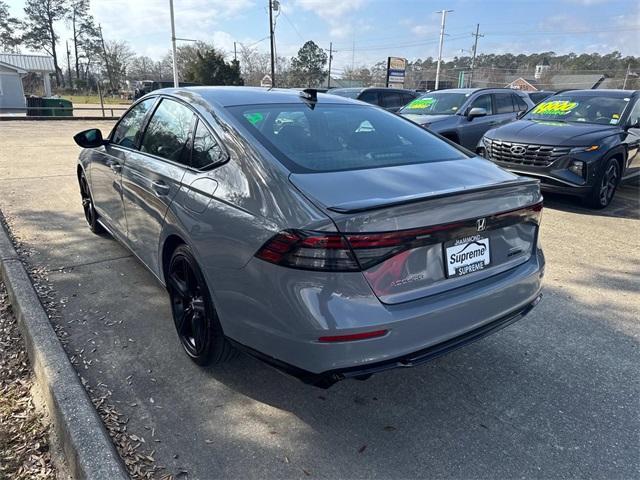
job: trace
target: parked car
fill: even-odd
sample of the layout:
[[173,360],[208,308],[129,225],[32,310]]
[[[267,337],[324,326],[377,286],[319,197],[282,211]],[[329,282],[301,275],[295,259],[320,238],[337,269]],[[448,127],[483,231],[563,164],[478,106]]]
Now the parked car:
[[528,92],[524,92],[530,99],[533,103],[533,104],[537,104],[556,93],[555,91],[536,91],[532,92],[526,91]]
[[[159,89],[173,87],[174,83],[173,81],[161,81],[145,80],[136,82],[134,91],[133,95],[133,99],[136,100],[147,94]],[[179,82],[179,86],[182,87],[197,86],[200,84],[189,82]]]
[[436,91],[422,96],[403,107],[399,112],[402,116],[455,142],[470,150],[474,150],[485,132],[498,125],[514,121],[519,113],[535,106],[526,95],[518,91],[504,88],[465,88]]
[[355,99],[379,106],[391,112],[396,112],[405,105],[419,96],[416,92],[409,90],[393,88],[378,88],[372,87],[370,88],[337,88],[329,90],[328,93],[344,97]]
[[416,365],[496,331],[524,316],[539,300],[545,259],[537,241],[542,204],[538,183],[506,171],[385,110],[335,95],[241,87],[199,87],[161,90],[142,98],[125,113],[105,140],[97,128],[82,132],[73,137],[81,148],[77,170],[84,213],[92,232],[107,230],[138,257],[167,289],[178,336],[188,356],[199,365],[223,362],[237,347],[312,384],[326,387],[344,378],[364,378],[380,370]]
[[594,208],[603,208],[610,204],[620,181],[640,176],[640,95],[639,91],[619,90],[572,90],[555,95],[542,102],[518,121],[487,132],[480,147],[488,159],[516,173],[539,179],[544,190],[574,195],[582,197],[586,204]]

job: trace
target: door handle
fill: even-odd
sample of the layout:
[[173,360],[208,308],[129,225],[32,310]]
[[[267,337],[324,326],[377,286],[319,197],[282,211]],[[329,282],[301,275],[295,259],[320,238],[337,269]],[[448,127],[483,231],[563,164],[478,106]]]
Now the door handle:
[[163,196],[168,194],[170,190],[170,186],[164,182],[162,181],[153,181],[152,184],[152,188],[156,193],[159,196]]
[[122,165],[116,162],[114,162],[109,164],[110,169],[115,173],[120,173],[122,169]]

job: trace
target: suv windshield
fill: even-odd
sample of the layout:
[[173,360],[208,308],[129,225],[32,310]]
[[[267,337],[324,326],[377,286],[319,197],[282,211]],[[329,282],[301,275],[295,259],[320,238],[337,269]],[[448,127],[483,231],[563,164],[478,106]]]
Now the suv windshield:
[[620,98],[609,96],[604,93],[600,95],[584,95],[568,92],[565,94],[557,95],[549,98],[535,106],[524,118],[531,120],[536,120],[584,123],[607,125],[617,125],[631,99],[627,98]]
[[357,105],[316,104],[312,105],[298,103],[227,107],[257,141],[263,145],[291,171],[297,173],[338,171],[343,170],[376,168],[409,164],[462,159],[468,158],[465,154],[417,125],[379,108]]
[[430,115],[453,114],[457,113],[468,98],[469,94],[459,93],[452,93],[436,92],[424,95],[414,100],[401,109],[399,113],[406,113],[424,115]]

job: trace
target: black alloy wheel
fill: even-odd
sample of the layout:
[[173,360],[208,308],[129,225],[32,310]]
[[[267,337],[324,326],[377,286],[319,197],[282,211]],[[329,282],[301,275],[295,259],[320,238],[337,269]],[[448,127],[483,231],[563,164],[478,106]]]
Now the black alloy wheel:
[[188,356],[198,365],[204,365],[221,363],[229,359],[233,353],[233,348],[225,337],[203,276],[189,247],[181,244],[172,255],[167,274],[167,287],[170,297],[173,318],[180,342]]
[[81,173],[79,180],[80,191],[81,195],[82,205],[85,217],[91,231],[97,234],[102,233],[104,229],[98,220],[98,215],[95,209],[89,186],[84,173]]
[[594,186],[589,201],[590,205],[594,208],[599,209],[605,208],[611,203],[620,180],[620,166],[616,159],[609,159],[606,164],[598,180]]

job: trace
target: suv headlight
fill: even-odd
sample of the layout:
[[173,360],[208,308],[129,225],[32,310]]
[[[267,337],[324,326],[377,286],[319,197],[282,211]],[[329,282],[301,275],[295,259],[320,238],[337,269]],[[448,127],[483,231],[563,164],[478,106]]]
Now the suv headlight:
[[570,153],[575,153],[590,152],[599,150],[600,146],[598,145],[590,145],[592,146],[580,147],[576,147],[572,149],[571,149]]

